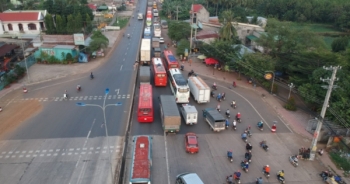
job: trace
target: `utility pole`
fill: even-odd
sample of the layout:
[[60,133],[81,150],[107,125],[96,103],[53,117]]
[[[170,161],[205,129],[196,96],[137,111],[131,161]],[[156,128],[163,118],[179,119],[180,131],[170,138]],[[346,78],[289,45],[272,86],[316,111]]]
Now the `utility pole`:
[[176,6],[176,21],[178,21],[178,11],[179,13],[178,7],[180,6]]
[[327,82],[330,84],[327,86],[323,86],[321,87],[328,88],[327,92],[323,105],[320,116],[322,117],[318,119],[318,121],[316,129],[314,133],[313,140],[312,140],[310,156],[309,160],[314,160],[317,150],[317,144],[320,132],[324,119],[325,115],[328,105],[330,96],[333,88],[334,88],[338,87],[334,85],[334,82],[338,80],[338,78],[336,78],[336,74],[338,69],[341,69],[341,66],[335,66],[325,67],[326,66],[322,67],[326,70],[332,70],[332,75],[330,79],[329,78],[325,79],[320,78],[323,82]]
[[190,37],[190,47],[189,51],[190,49],[190,54],[189,54],[191,57],[192,53],[192,42],[193,28],[192,29],[194,14],[193,4],[192,2],[191,9],[191,19],[190,26],[191,30]]

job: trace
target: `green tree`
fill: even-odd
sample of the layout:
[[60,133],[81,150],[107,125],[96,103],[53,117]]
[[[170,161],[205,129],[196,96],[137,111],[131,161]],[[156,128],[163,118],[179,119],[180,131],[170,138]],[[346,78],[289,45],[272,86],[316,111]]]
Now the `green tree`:
[[92,41],[90,42],[89,49],[92,51],[96,51],[102,48],[106,48],[107,47],[109,42],[108,38],[103,35],[102,32],[98,31],[94,31],[91,37]]
[[51,14],[47,14],[44,19],[45,19],[45,23],[46,31],[47,34],[55,34],[56,32],[56,30],[54,26],[53,19],[52,15]]
[[189,53],[190,46],[190,42],[189,41],[185,39],[181,39],[178,44],[176,50],[176,54],[179,56],[180,55],[184,56],[185,52],[185,49],[187,49]]
[[222,24],[223,25],[221,29],[220,30],[220,37],[224,39],[225,40],[232,40],[234,36],[238,35],[237,34],[236,30],[233,25],[236,20],[236,17],[235,17],[233,12],[228,10],[227,10],[223,12],[221,18],[220,16],[220,21]]
[[44,2],[44,10],[45,8],[48,12],[48,13],[52,14],[56,13],[54,11],[54,4],[53,0],[48,0]]
[[191,28],[189,23],[180,21],[170,21],[168,24],[168,34],[172,41],[173,40],[178,41],[184,38],[186,38],[190,37]]
[[68,15],[67,20],[67,30],[66,28],[67,34],[73,34],[75,31],[75,23],[73,15]]
[[336,52],[345,51],[347,46],[348,46],[348,38],[340,37],[342,38],[338,38],[334,40],[333,41],[331,45],[333,53],[334,52]]
[[66,19],[64,16],[62,17],[59,15],[57,15],[56,18],[56,26],[57,30],[56,28],[58,34],[67,34],[67,30]]
[[75,30],[74,28],[75,32],[79,32],[78,33],[82,31],[83,24],[82,17],[80,13],[78,13],[75,17],[75,24],[74,22]]
[[85,21],[84,26],[85,33],[90,33],[91,32],[93,27],[92,26],[92,22],[90,17],[87,13],[86,16],[84,17],[86,17]]

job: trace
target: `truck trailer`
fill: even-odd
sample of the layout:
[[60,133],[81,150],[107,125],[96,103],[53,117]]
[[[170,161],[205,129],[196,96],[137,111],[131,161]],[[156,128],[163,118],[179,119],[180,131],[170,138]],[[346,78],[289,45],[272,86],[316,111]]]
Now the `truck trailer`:
[[200,77],[196,76],[192,76],[188,78],[188,83],[190,90],[191,93],[194,99],[197,103],[208,103],[210,100],[210,88]]
[[139,70],[139,76],[140,84],[145,84],[143,83],[150,84],[151,77],[150,68],[149,66],[141,66]]
[[160,95],[159,100],[160,98],[160,102],[161,120],[163,128],[166,133],[175,133],[179,132],[181,124],[181,118],[174,96],[170,95]]
[[150,65],[151,59],[151,39],[142,39],[140,51],[140,65]]
[[212,108],[207,108],[203,110],[203,117],[205,121],[209,124],[210,128],[214,131],[219,132],[223,130],[225,130],[225,126],[226,120],[216,109]]

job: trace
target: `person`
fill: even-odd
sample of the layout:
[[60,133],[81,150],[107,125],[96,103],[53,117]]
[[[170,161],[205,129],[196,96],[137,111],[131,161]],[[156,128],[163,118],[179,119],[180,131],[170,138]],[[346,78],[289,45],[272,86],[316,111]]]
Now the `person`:
[[236,83],[237,82],[233,81],[233,87],[236,87]]
[[233,120],[232,124],[233,122],[233,128],[235,128],[237,123],[236,120]]
[[270,168],[269,165],[268,165],[264,166],[263,170],[264,168],[264,173],[267,174],[271,173],[270,172]]
[[227,116],[230,115],[230,111],[231,110],[227,109],[226,114]]
[[263,123],[262,119],[259,123],[258,121],[258,124],[257,124],[259,128],[263,128]]
[[222,94],[218,93],[217,98],[217,100],[220,100],[221,99],[221,95]]
[[241,117],[241,115],[239,111],[236,116],[236,118],[238,121]]
[[247,134],[244,132],[241,136],[241,137],[243,140],[247,139]]
[[280,180],[280,178],[284,179],[284,170],[282,170],[278,172],[277,178]]
[[249,161],[250,159],[251,161],[252,156],[251,151],[247,151],[245,154],[245,159]]
[[252,146],[250,142],[246,144],[246,149],[247,151],[252,150]]
[[318,150],[318,154],[321,156],[322,156],[324,152],[323,149],[319,149],[321,150]]
[[234,178],[235,180],[239,180],[241,175],[240,170],[236,171],[238,172],[234,172]]
[[260,178],[257,179],[257,184],[263,184],[263,180],[261,176]]
[[233,154],[232,150],[231,150],[227,152],[227,155],[229,159],[232,159],[233,155]]
[[93,73],[91,71],[90,78],[93,79],[94,78]]
[[233,184],[233,179],[232,175],[231,175],[227,177],[227,181],[229,184]]
[[220,111],[220,104],[217,105],[217,110]]
[[77,85],[77,90],[80,90],[81,88],[81,86],[79,85]]

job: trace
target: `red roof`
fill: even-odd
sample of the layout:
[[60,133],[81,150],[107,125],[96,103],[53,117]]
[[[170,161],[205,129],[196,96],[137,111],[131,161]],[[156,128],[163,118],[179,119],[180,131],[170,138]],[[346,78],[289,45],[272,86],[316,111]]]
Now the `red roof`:
[[[133,170],[131,178],[133,179],[144,178],[150,178],[150,164],[149,157],[150,159],[151,155],[149,155],[149,147],[150,143],[148,137],[146,136],[140,136],[136,139],[135,146],[134,155],[133,166]],[[144,147],[139,146],[141,145],[142,143]]]
[[195,4],[194,3],[193,8],[194,13],[195,13],[199,12],[200,8],[201,10],[203,6],[200,4]]
[[219,38],[219,34],[217,32],[208,30],[207,31],[203,30],[203,31],[198,32],[196,36],[196,39],[200,39],[213,38]]
[[8,12],[4,13],[0,13],[0,20],[3,21],[35,21],[39,20],[39,13],[41,12]]
[[97,6],[94,4],[88,4],[87,6],[92,10],[97,10]]

